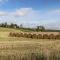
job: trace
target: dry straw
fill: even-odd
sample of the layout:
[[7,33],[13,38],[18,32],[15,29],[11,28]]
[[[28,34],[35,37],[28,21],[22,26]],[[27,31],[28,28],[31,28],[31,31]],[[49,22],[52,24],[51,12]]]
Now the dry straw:
[[32,34],[30,32],[28,35],[28,38],[32,38]]
[[33,34],[32,37],[32,38],[37,39],[37,34]]
[[20,33],[20,37],[24,37],[24,33]]
[[16,33],[11,32],[10,31],[9,36],[14,37],[16,37]]
[[38,34],[37,37],[38,39],[42,39],[43,38],[42,34]]
[[48,39],[49,38],[48,34],[43,34],[43,39]]
[[55,37],[55,39],[60,39],[60,34],[57,34]]
[[15,32],[11,35],[14,37],[16,37],[16,33]]
[[10,31],[9,36],[12,37],[12,32],[11,33]]
[[50,34],[49,37],[49,39],[55,39],[55,35],[54,34]]
[[55,35],[53,34],[47,35],[49,34],[45,34],[41,35],[43,34],[38,34],[26,33],[20,33],[10,32],[9,35],[11,37],[23,37],[27,38],[40,39],[60,39],[60,34]]
[[20,37],[20,33],[16,33],[16,37]]
[[24,37],[27,38],[28,36],[28,34],[26,33],[24,33]]

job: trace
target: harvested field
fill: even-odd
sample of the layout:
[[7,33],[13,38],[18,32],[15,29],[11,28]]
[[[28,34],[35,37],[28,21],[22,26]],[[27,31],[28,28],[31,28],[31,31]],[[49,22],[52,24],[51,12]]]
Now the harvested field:
[[[8,33],[7,30],[3,32],[3,27],[2,30],[0,33],[0,60],[60,60],[60,39],[51,39],[53,40],[47,39],[40,39],[40,37],[39,38],[39,39],[34,38],[36,39],[34,39],[21,37],[12,37],[8,36],[11,31],[9,29]],[[24,34],[23,32],[21,36],[24,36]],[[40,36],[43,35],[44,34],[40,34]],[[16,30],[15,33],[17,33]]]

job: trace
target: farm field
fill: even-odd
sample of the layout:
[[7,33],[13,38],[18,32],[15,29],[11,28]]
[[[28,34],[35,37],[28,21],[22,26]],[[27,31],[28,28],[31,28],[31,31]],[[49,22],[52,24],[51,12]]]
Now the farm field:
[[[17,29],[2,28],[0,28],[0,60],[60,60],[60,40],[56,39],[58,40],[52,39],[34,39],[28,38],[18,37],[20,38],[16,37],[8,37],[9,33],[12,32],[23,32]],[[42,33],[43,32],[38,32],[43,34],[45,33],[50,34],[50,33],[57,34],[57,32],[44,32]],[[34,33],[39,34],[37,32]]]

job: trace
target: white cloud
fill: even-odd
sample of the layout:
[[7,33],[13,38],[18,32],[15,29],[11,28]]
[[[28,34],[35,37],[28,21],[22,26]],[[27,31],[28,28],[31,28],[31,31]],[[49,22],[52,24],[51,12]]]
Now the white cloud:
[[0,11],[0,16],[5,16],[9,14],[6,12]]
[[12,16],[25,16],[29,14],[32,10],[32,8],[20,8],[22,9],[17,9],[13,12],[8,12],[0,11],[0,16],[9,16],[7,15]]
[[[15,10],[10,12],[0,11],[0,19],[1,17],[0,21],[4,22],[3,21],[3,20],[6,21],[11,22],[15,23],[14,22],[18,24],[23,23],[27,25],[28,24],[35,25],[35,24],[38,25],[43,25],[49,28],[53,28],[52,29],[54,28],[52,27],[57,28],[57,26],[59,30],[60,29],[59,26],[60,25],[59,21],[60,23],[60,9],[54,10],[48,10],[50,11],[46,10],[48,11],[43,11],[39,10],[38,12],[38,10],[34,10],[31,8],[19,8],[21,9],[17,9]],[[17,16],[18,16],[18,17],[17,18]],[[29,26],[30,25],[28,25],[28,26]]]
[[20,8],[22,9],[18,9],[15,11],[15,15],[18,16],[24,16],[28,14],[32,11],[32,8]]
[[49,10],[48,14],[49,13],[56,14],[56,13],[60,13],[60,9],[55,9],[57,10]]

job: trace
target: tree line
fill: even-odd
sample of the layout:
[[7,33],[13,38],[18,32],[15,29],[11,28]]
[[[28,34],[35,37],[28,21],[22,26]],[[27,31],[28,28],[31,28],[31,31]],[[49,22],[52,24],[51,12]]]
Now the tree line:
[[12,28],[19,29],[26,31],[37,31],[37,32],[41,31],[44,32],[42,31],[47,32],[60,32],[60,30],[57,30],[47,29],[46,30],[44,26],[36,26],[36,28],[27,28],[23,27],[23,24],[17,25],[19,24],[10,23],[12,24],[7,24],[7,22],[3,23],[0,23],[0,27],[8,28]]
[[0,27],[9,28],[14,28],[27,30],[34,31],[44,31],[45,29],[45,27],[43,26],[36,26],[36,28],[27,28],[23,27],[23,24],[18,25],[13,23],[9,24],[8,25],[6,21],[5,23],[0,23]]

